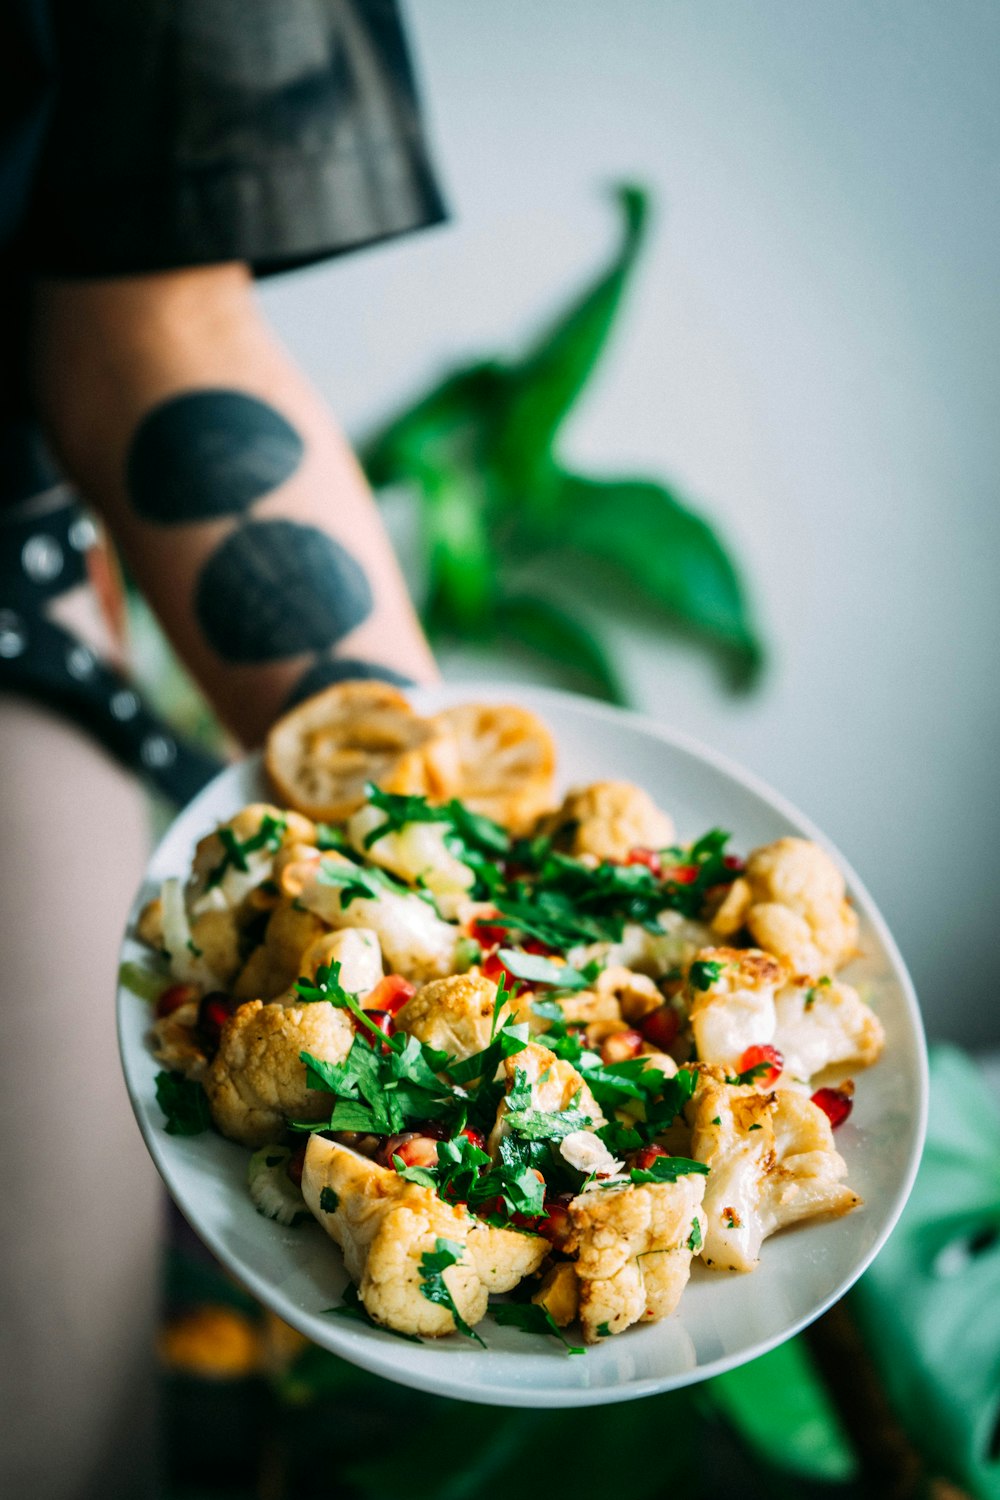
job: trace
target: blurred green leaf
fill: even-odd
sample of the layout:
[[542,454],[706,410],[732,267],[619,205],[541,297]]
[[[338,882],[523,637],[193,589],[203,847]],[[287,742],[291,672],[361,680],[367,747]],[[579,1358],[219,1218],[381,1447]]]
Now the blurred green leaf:
[[648,600],[734,653],[745,681],[751,680],[762,659],[761,646],[750,624],[743,592],[734,567],[712,528],[663,485],[643,480],[594,480],[566,474],[561,483],[553,525],[561,528],[569,549],[621,570],[625,581]]
[[620,681],[601,642],[564,606],[524,594],[516,579],[523,566],[540,556],[594,558],[612,581],[607,600],[620,593],[623,580],[658,611],[665,625],[694,633],[723,652],[742,686],[751,681],[762,655],[735,568],[714,530],[662,485],[642,480],[603,481],[563,474],[552,453],[558,431],[602,353],[643,240],[648,210],[647,194],[638,186],[622,183],[616,191],[622,218],[622,238],[609,264],[537,340],[520,361],[485,360],[447,375],[425,396],[388,422],[359,447],[360,457],[374,487],[408,485],[418,494],[430,580],[423,615],[431,637],[456,636],[481,641],[509,639],[584,677],[594,691],[616,702],[625,701]]
[[580,674],[597,694],[615,703],[625,704],[626,697],[619,678],[600,643],[589,630],[571,616],[548,601],[527,595],[514,595],[500,599],[497,609],[499,629],[509,638],[574,673]]
[[753,1450],[777,1467],[815,1480],[842,1481],[854,1478],[857,1466],[854,1455],[830,1401],[801,1339],[791,1340],[759,1358],[710,1381],[705,1390]]
[[491,636],[494,627],[497,563],[485,525],[482,489],[469,476],[448,469],[424,473],[425,536],[428,553],[429,592],[425,609],[430,627],[435,633],[459,635],[475,640]]
[[508,367],[507,411],[495,459],[513,489],[520,489],[527,507],[538,502],[533,488],[560,426],[587,381],[603,349],[620,304],[624,289],[641,247],[648,210],[648,195],[636,185],[624,184],[615,189],[623,220],[622,242],[611,264],[581,296],[545,330],[523,360]]
[[927,1460],[982,1500],[1000,1498],[1000,1148],[1000,1117],[983,1077],[972,1061],[953,1049],[939,1046],[932,1053],[929,1129],[923,1159],[910,1200],[892,1237],[852,1295],[852,1306],[900,1419]]
[[389,421],[357,446],[358,456],[373,487],[421,482],[426,472],[437,472],[444,465],[472,468],[483,462],[492,424],[491,418],[505,398],[507,375],[496,362],[484,362],[448,375],[427,395]]

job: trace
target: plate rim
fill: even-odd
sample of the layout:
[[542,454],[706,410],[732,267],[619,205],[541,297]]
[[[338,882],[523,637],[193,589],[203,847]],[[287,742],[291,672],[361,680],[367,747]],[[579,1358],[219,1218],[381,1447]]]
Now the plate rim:
[[[649,1376],[613,1385],[547,1388],[532,1386],[525,1401],[512,1386],[469,1395],[464,1382],[442,1370],[431,1385],[414,1371],[396,1369],[388,1332],[330,1325],[324,1347],[363,1369],[409,1387],[479,1404],[557,1408],[611,1404],[663,1393],[713,1378],[755,1360],[797,1335],[842,1298],[872,1264],[896,1226],[913,1188],[926,1137],[929,1096],[929,1068],[926,1035],[913,981],[897,945],[867,887],[834,842],[791,802],[760,776],[713,747],[642,712],[622,708],[559,689],[518,683],[460,681],[406,689],[415,708],[434,711],[468,699],[498,703],[511,702],[544,714],[546,704],[584,712],[608,723],[632,727],[711,767],[748,790],[833,855],[854,896],[878,936],[900,988],[910,1025],[918,1089],[911,1113],[913,1128],[905,1168],[885,1208],[882,1228],[851,1269],[818,1304],[777,1333],[768,1335],[737,1351],[664,1377]],[[213,1229],[192,1222],[165,1145],[171,1138],[149,1118],[126,1061],[125,1003],[135,1003],[135,994],[118,981],[116,999],[116,1031],[125,1088],[144,1143],[173,1201],[198,1237],[254,1297],[315,1343],[315,1313],[303,1312],[251,1266],[233,1267],[231,1254]],[[258,749],[226,765],[174,818],[155,844],[127,917],[119,953],[134,939],[134,925],[153,869],[180,818],[194,818],[200,803],[211,800],[218,781],[239,769],[262,771],[262,753]]]

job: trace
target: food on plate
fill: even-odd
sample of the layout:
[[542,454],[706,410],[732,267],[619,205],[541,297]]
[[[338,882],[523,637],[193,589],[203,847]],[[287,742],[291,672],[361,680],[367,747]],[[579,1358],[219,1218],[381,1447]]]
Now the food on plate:
[[876,1013],[836,971],[857,949],[857,924],[839,872],[824,851],[802,839],[782,839],[740,858],[719,829],[686,843],[643,788],[608,780],[555,796],[549,732],[524,710],[474,704],[421,720],[394,688],[344,683],[299,707],[272,731],[267,766],[292,805],[251,804],[200,841],[188,880],[168,879],[140,917],[138,933],[165,956],[171,977],[157,1000],[151,1045],[166,1068],[157,1087],[169,1130],[191,1134],[208,1124],[249,1149],[248,1188],[258,1211],[287,1228],[314,1218],[339,1248],[351,1283],[342,1312],[412,1338],[476,1333],[495,1295],[497,1320],[551,1335],[578,1321],[586,1345],[673,1313],[693,1272],[753,1271],[768,1236],[799,1220],[843,1215],[859,1206],[833,1133],[850,1112],[854,1082],[842,1073],[876,1063],[885,1041]]

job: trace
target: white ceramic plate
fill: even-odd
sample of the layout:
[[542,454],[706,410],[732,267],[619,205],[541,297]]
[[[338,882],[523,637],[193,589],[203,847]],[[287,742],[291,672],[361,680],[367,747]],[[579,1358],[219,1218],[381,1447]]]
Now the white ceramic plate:
[[[256,1214],[245,1188],[247,1151],[211,1133],[188,1139],[166,1135],[153,1090],[157,1065],[148,1048],[149,1007],[128,989],[118,995],[119,1037],[126,1081],[141,1131],[169,1191],[201,1238],[251,1292],[313,1341],[378,1374],[428,1391],[497,1405],[576,1406],[631,1399],[695,1382],[750,1360],[798,1331],[842,1295],[872,1260],[893,1227],[911,1188],[924,1135],[927,1089],[925,1044],[913,989],[897,949],[869,895],[841,859],[861,921],[862,956],[845,972],[850,981],[865,987],[886,1028],[886,1052],[877,1067],[859,1075],[854,1113],[836,1135],[853,1186],[864,1198],[864,1208],[834,1222],[804,1224],[766,1241],[758,1270],[749,1275],[708,1272],[697,1262],[677,1313],[657,1325],[637,1327],[570,1358],[555,1341],[496,1326],[489,1317],[479,1327],[489,1347],[486,1353],[457,1335],[419,1345],[323,1313],[338,1302],[346,1279],[339,1252],[317,1224],[288,1230]],[[739,852],[791,833],[829,842],[793,808],[747,773],[715,754],[647,720],[570,695],[521,687],[477,689],[462,684],[412,694],[423,711],[473,699],[524,704],[542,714],[557,739],[562,786],[615,776],[640,783],[674,816],[681,839],[694,838],[714,825],[730,829]],[[135,915],[165,876],[187,874],[194,843],[210,828],[265,791],[259,760],[251,759],[221,773],[176,820],[154,855],[131,917],[121,958],[149,963],[149,953],[131,937]]]

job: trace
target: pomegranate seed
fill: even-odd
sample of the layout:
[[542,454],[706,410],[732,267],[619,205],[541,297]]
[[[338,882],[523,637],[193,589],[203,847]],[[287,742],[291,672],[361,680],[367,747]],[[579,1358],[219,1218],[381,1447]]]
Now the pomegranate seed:
[[699,866],[695,864],[681,864],[664,868],[662,872],[663,880],[674,884],[685,885],[695,883],[699,875]]
[[[742,1055],[738,1064],[738,1072],[742,1074],[761,1067],[752,1080],[757,1087],[769,1087],[780,1075],[784,1066],[784,1058],[780,1051],[769,1045],[749,1047]],[[769,1065],[766,1069],[762,1068],[763,1063]]]
[[828,1117],[831,1127],[835,1129],[845,1121],[852,1111],[854,1087],[852,1081],[848,1081],[839,1088],[825,1087],[818,1090],[811,1096],[813,1101]]
[[601,1047],[601,1059],[607,1065],[626,1061],[638,1055],[643,1045],[643,1037],[639,1031],[628,1029],[610,1034],[604,1041]]
[[157,999],[155,1006],[155,1014],[158,1019],[162,1019],[188,1004],[195,1003],[200,1000],[200,991],[195,985],[184,983],[177,983],[166,988]]
[[233,997],[222,991],[212,991],[205,995],[200,1002],[198,1014],[198,1028],[206,1039],[214,1046],[218,1046],[223,1028],[240,1003]]
[[638,1170],[647,1170],[651,1168],[653,1162],[659,1157],[666,1156],[670,1154],[664,1147],[653,1144],[642,1148],[632,1157],[632,1168]]
[[416,992],[416,986],[400,975],[392,974],[382,979],[366,997],[365,1008],[382,1011],[394,1017]]
[[285,1168],[287,1176],[296,1186],[301,1187],[307,1143],[303,1142],[292,1154]]
[[653,1011],[639,1022],[639,1030],[644,1040],[654,1047],[666,1052],[676,1039],[679,1028],[679,1017],[671,1006],[665,1005]]
[[565,1204],[555,1201],[548,1201],[546,1205],[546,1215],[537,1225],[538,1232],[550,1241],[556,1249],[562,1249],[571,1236],[573,1228],[571,1217]]
[[746,869],[745,861],[739,857],[734,855],[725,855],[723,861],[725,868],[737,872],[741,872]]
[[499,1195],[488,1199],[477,1205],[474,1211],[476,1215],[484,1219],[496,1215],[506,1215],[506,1210],[503,1198]]
[[638,846],[630,851],[625,860],[625,865],[645,865],[655,877],[662,878],[663,870],[660,854],[654,849]]
[[406,1167],[435,1168],[438,1164],[438,1140],[426,1135],[412,1134],[408,1139],[393,1146],[392,1141],[399,1138],[391,1138],[386,1148],[386,1154],[389,1165],[395,1166],[394,1158],[398,1157]]
[[483,1152],[486,1148],[486,1141],[484,1135],[477,1130],[471,1127],[466,1127],[459,1133],[474,1146]]
[[[385,1037],[390,1038],[395,1032],[395,1026],[393,1017],[387,1010],[379,1009],[369,1009],[364,1012],[369,1023],[377,1028]],[[360,1027],[362,1023],[355,1018],[355,1026]]]
[[505,928],[493,925],[486,921],[478,919],[473,919],[469,926],[469,936],[479,943],[485,949],[498,946],[507,942],[508,936]]

